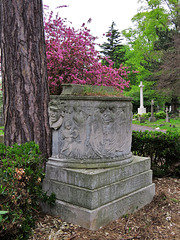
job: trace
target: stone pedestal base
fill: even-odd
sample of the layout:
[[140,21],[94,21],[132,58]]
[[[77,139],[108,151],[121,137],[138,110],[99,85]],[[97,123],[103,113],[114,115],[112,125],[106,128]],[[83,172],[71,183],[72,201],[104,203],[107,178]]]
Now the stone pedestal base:
[[155,122],[156,120],[156,118],[154,117],[150,117],[149,120],[149,122]]
[[142,107],[140,108],[138,108],[138,114],[143,115],[141,114],[146,113],[146,108]]
[[144,123],[145,122],[145,118],[143,117],[139,117],[139,121],[140,123]]
[[55,206],[49,206],[43,203],[42,206],[44,212],[58,216],[65,221],[80,225],[85,228],[92,230],[96,230],[112,221],[117,219],[125,214],[134,212],[151,202],[155,193],[155,187],[152,183],[152,172],[150,169],[150,158],[134,157],[133,161],[129,164],[121,166],[104,169],[72,169],[64,168],[47,163],[46,173],[46,177],[43,182],[43,189],[50,195],[53,191],[56,195],[56,202]]
[[166,117],[166,122],[170,122],[170,117]]

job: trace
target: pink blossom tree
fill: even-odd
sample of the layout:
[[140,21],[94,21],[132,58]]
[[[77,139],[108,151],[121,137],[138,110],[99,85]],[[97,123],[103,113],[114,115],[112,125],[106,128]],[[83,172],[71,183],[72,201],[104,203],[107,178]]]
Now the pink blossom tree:
[[62,19],[57,14],[56,18],[53,18],[53,12],[49,13],[51,14],[46,15],[45,20],[46,51],[47,55],[47,64],[49,85],[51,94],[57,94],[61,89],[61,84],[65,83],[80,84],[100,85],[107,86],[112,86],[117,88],[122,91],[124,88],[129,86],[128,75],[129,71],[127,71],[128,67],[124,67],[121,65],[119,69],[113,67],[114,62],[107,58],[106,59],[109,63],[108,67],[101,64],[102,58],[99,53],[95,48],[95,38],[90,34],[90,30],[83,24],[79,30],[75,30],[74,28],[67,25],[67,20]]

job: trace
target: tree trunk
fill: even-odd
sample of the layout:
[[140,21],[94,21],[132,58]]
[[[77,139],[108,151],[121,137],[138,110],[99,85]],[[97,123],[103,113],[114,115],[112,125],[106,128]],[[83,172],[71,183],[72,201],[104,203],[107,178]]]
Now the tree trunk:
[[178,97],[173,97],[171,100],[171,109],[172,113],[177,113],[178,111]]
[[4,140],[6,145],[11,145],[15,143],[21,144],[30,141],[34,141],[40,146],[40,150],[44,153],[47,158],[51,153],[51,131],[49,127],[48,114],[48,109],[49,95],[47,75],[45,44],[43,21],[43,13],[42,0],[1,0],[1,20],[2,32],[1,36],[2,58],[2,76],[3,88],[4,110],[4,117],[5,133]]
[[[1,5],[1,0],[0,1],[0,54],[1,52],[1,33],[2,21],[1,19],[2,17],[1,7],[2,3]],[[1,59],[0,61],[1,63]],[[1,68],[0,70],[1,72]]]

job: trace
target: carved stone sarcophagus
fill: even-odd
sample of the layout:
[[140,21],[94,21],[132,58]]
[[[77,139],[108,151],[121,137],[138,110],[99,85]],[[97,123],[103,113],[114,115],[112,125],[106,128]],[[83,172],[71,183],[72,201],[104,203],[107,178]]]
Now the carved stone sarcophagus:
[[132,105],[129,98],[112,97],[76,96],[61,95],[59,96],[52,96],[49,106],[50,124],[51,128],[53,128],[53,141],[52,156],[49,160],[49,164],[55,162],[60,166],[75,168],[102,168],[121,165],[132,161],[131,146],[131,139],[132,133],[131,129],[132,121]]

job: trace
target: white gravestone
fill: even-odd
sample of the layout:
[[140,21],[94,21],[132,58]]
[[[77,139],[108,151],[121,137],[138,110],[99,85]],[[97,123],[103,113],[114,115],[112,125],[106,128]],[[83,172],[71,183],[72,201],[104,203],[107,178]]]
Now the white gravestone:
[[143,89],[144,85],[143,85],[141,80],[139,87],[140,87],[140,108],[138,108],[138,114],[143,115],[141,114],[146,113],[146,108],[144,108],[143,103]]

